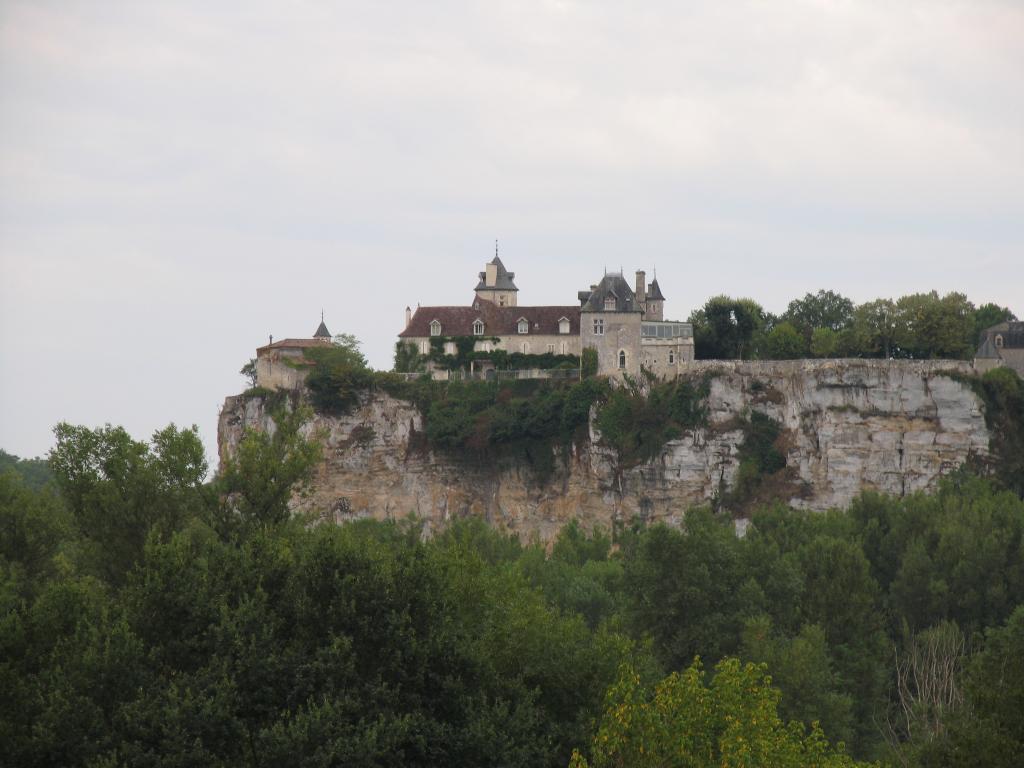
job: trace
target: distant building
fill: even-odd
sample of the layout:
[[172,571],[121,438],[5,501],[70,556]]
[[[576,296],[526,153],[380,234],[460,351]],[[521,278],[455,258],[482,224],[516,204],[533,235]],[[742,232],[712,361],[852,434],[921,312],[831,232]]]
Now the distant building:
[[1024,321],[1007,321],[995,325],[982,332],[979,346],[974,359],[974,366],[980,373],[1004,365],[1014,370],[1019,376],[1024,377]]
[[312,338],[287,338],[274,343],[272,335],[268,344],[256,350],[256,385],[270,389],[295,389],[301,386],[312,364],[305,356],[305,351],[310,348],[321,347],[332,344],[332,337],[322,319]]
[[[433,344],[442,344],[445,354],[456,354],[456,337],[481,337],[474,345],[474,351],[580,356],[584,348],[593,348],[598,354],[598,374],[614,376],[639,374],[641,366],[664,378],[677,376],[680,366],[693,359],[693,337],[691,324],[664,320],[664,296],[656,279],[648,285],[644,271],[637,271],[635,291],[619,273],[607,273],[598,284],[578,294],[578,305],[550,306],[519,306],[514,273],[507,271],[497,254],[480,275],[470,306],[419,306],[415,312],[406,307],[406,325],[398,339],[414,346],[421,355],[430,355]],[[474,361],[474,370],[485,372],[495,366],[485,359]],[[432,365],[435,376],[445,374]]]

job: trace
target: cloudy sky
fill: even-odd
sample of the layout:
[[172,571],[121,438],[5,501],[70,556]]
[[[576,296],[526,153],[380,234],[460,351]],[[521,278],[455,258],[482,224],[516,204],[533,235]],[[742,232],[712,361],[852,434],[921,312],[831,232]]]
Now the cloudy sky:
[[934,289],[1024,310],[1024,7],[1020,0],[719,0],[627,3],[518,0],[479,2],[61,2],[4,0],[0,7],[0,448],[26,457],[46,453],[57,421],[122,424],[140,439],[168,423],[197,424],[212,455],[219,403],[245,386],[237,370],[268,337],[310,336],[324,310],[330,331],[356,333],[375,368],[387,368],[407,304],[465,303],[497,237],[525,304],[566,303],[608,269],[656,268],[671,317],[682,319],[714,293],[751,296],[778,313],[794,297],[825,287],[859,301]]

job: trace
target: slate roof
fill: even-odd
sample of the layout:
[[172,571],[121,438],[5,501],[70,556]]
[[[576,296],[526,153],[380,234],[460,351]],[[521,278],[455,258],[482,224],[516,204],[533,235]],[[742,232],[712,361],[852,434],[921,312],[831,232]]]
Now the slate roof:
[[518,320],[523,317],[530,323],[529,335],[559,335],[559,322],[564,317],[570,321],[569,335],[579,336],[580,330],[580,308],[575,306],[528,306],[500,307],[487,300],[475,299],[474,306],[445,306],[419,307],[415,312],[407,328],[399,334],[400,338],[430,337],[430,323],[436,319],[441,323],[441,336],[473,336],[473,323],[478,319],[484,321],[484,336],[499,336],[518,335]]
[[[997,334],[1003,336],[1003,349],[1024,349],[1024,321],[1006,321],[987,328],[982,333],[982,344],[976,357],[981,357],[981,352],[990,342],[994,348],[994,339]],[[999,357],[998,353],[994,357]]]
[[646,299],[665,300],[665,298],[662,293],[660,287],[656,278],[649,284]]
[[508,272],[498,256],[495,256],[490,263],[497,266],[496,282],[494,286],[488,286],[486,283],[486,271],[479,273],[479,282],[475,290],[494,290],[519,291],[513,281],[516,273]]
[[975,359],[1002,359],[995,345],[992,337],[988,335],[985,335],[982,343],[975,354]]
[[593,291],[582,291],[578,293],[582,311],[606,311],[604,307],[605,299],[609,296],[613,296],[616,300],[616,312],[630,312],[641,311],[636,303],[634,292],[628,283],[620,273],[607,273]]
[[324,338],[330,340],[332,337],[323,320],[322,320],[314,334],[314,338]]

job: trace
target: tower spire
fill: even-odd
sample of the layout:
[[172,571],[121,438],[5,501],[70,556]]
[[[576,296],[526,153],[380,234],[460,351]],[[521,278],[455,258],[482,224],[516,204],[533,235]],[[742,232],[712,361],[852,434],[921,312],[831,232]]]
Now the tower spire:
[[498,258],[499,252],[498,243],[498,239],[496,239],[495,242],[495,257]]

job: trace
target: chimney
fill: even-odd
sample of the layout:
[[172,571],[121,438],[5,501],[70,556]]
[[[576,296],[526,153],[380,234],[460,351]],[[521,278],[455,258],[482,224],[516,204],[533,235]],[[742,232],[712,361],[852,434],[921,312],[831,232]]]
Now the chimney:
[[273,337],[271,333],[269,336],[269,344],[273,345]]
[[408,328],[411,322],[412,314],[411,308],[408,305],[405,310],[405,327]]
[[646,275],[644,270],[636,270],[636,284],[635,291],[637,304],[642,308],[646,305]]

